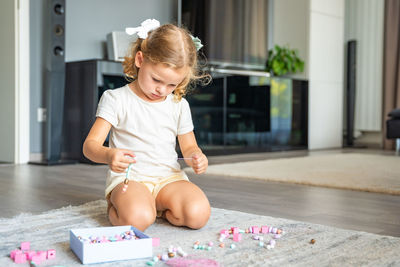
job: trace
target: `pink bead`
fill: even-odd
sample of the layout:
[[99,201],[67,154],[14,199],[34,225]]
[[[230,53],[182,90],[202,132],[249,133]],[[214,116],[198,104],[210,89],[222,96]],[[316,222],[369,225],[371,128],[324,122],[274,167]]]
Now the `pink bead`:
[[160,238],[152,238],[152,246],[155,247],[159,246],[160,244]]
[[212,247],[213,246],[213,242],[210,241],[208,244],[208,246]]
[[56,250],[54,249],[50,249],[48,250],[47,251],[47,259],[55,259],[56,257]]
[[259,232],[259,227],[257,226],[253,226],[252,229],[252,233],[254,233],[258,234]]
[[239,228],[237,227],[233,227],[231,228],[232,234],[234,234],[239,233]]
[[27,259],[27,260],[31,261],[34,254],[35,256],[36,254],[36,252],[34,251],[29,251],[25,252]]
[[32,256],[32,260],[30,261],[32,261],[36,264],[41,264],[42,260],[43,262],[41,255],[37,254]]
[[30,248],[30,242],[22,242],[20,246],[21,248],[21,250],[29,250]]
[[24,263],[28,260],[27,259],[25,254],[21,252],[22,253],[19,253],[15,254],[14,258],[14,262],[17,263]]
[[262,226],[261,229],[261,233],[266,234],[270,231],[269,230],[268,226]]
[[10,254],[11,259],[15,260],[14,259],[16,254],[22,254],[22,251],[18,249],[11,251]]
[[237,242],[240,242],[242,239],[242,235],[240,233],[237,233],[233,234],[233,240]]
[[220,234],[222,234],[226,236],[230,235],[229,234],[229,231],[225,229],[224,229],[220,231]]
[[40,251],[35,255],[39,255],[41,259],[41,261],[43,261],[47,259],[47,251]]

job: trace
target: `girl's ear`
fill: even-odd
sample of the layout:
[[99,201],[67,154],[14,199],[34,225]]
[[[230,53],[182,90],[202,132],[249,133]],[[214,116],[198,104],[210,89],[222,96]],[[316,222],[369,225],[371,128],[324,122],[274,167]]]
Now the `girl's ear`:
[[137,68],[140,68],[143,62],[144,58],[142,51],[138,51],[135,56],[135,64]]

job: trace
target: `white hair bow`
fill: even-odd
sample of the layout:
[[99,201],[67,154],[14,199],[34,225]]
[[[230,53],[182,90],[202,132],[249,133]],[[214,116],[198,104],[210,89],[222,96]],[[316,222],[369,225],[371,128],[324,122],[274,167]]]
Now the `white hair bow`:
[[136,33],[139,37],[139,38],[143,39],[147,38],[148,34],[148,32],[157,28],[160,26],[160,22],[155,19],[147,19],[141,23],[141,26],[132,28],[126,28],[125,30],[128,35],[132,35]]

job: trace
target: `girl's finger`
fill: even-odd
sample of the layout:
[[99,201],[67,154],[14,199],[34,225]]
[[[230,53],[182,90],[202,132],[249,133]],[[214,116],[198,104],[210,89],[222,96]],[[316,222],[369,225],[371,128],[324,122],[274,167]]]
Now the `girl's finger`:
[[130,164],[131,163],[135,163],[136,162],[135,158],[124,156],[126,157],[123,157],[122,161],[121,159],[122,162]]
[[126,170],[129,166],[129,164],[120,162],[117,166],[118,169],[121,169],[125,171],[125,168]]

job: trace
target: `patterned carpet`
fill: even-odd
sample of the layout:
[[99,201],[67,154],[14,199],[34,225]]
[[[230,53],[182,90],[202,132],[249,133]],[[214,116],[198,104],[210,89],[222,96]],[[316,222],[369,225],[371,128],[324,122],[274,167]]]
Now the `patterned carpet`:
[[[215,176],[219,175],[258,179],[279,182],[299,184],[342,189],[346,189],[400,195],[400,157],[393,155],[377,155],[351,153],[315,155],[304,157],[299,157],[279,159],[274,159],[224,164],[210,165],[206,173]],[[193,173],[192,169],[186,168],[185,171],[189,173]]]
[[[210,220],[206,227],[200,230],[192,230],[185,228],[172,226],[160,219],[145,232],[149,237],[160,237],[160,246],[154,249],[154,255],[165,253],[170,245],[179,246],[190,255],[202,258],[209,258],[215,260],[222,266],[356,266],[400,266],[400,238],[397,238],[335,228],[326,226],[233,211],[213,208]],[[69,229],[104,226],[110,226],[106,217],[106,203],[103,199],[78,206],[61,208],[37,215],[23,214],[11,219],[0,219],[0,266],[28,266],[28,264],[22,265],[13,264],[8,255],[10,251],[14,250],[23,241],[30,241],[32,249],[39,250],[56,249],[56,259],[49,260],[39,266],[81,266],[80,261],[69,248]],[[203,250],[194,250],[192,247],[195,241],[205,244],[211,241],[217,244],[219,230],[235,226],[244,229],[254,225],[259,226],[263,225],[274,226],[282,229],[286,232],[281,238],[276,240],[276,247],[270,250],[259,246],[257,241],[253,240],[250,234],[245,234],[241,242],[236,243],[236,249],[229,248],[232,240],[225,240],[226,248],[221,248],[215,245],[211,251]],[[95,264],[95,266],[146,266],[146,260],[130,260],[116,263]],[[272,238],[271,234],[264,234],[264,241],[267,242]],[[154,266],[166,266],[165,262],[159,262]],[[316,240],[314,244],[309,243],[311,239]]]

